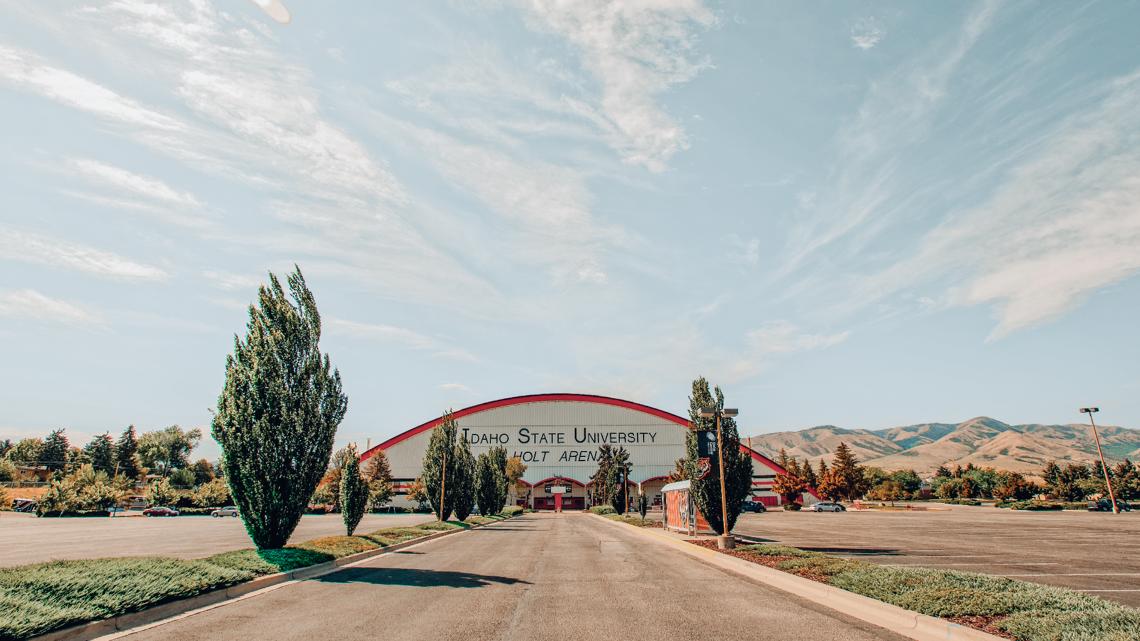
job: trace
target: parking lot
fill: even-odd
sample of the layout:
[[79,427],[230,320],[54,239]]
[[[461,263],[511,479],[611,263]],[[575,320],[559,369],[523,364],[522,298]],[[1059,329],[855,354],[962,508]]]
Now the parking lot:
[[1074,589],[1140,608],[1140,511],[1118,515],[1074,511],[1052,512],[1022,512],[986,507],[947,506],[939,511],[850,511],[843,513],[775,512],[741,515],[735,531],[773,542],[889,565],[928,567],[985,573]]
[[[4,567],[51,560],[149,555],[185,558],[199,558],[225,551],[253,547],[240,519],[229,517],[187,516],[156,518],[136,516],[109,518],[38,518],[32,515],[0,512],[0,567]],[[340,514],[303,516],[289,543],[297,543],[319,537],[346,533]],[[356,531],[364,533],[387,527],[412,525],[433,520],[432,514],[366,514]]]

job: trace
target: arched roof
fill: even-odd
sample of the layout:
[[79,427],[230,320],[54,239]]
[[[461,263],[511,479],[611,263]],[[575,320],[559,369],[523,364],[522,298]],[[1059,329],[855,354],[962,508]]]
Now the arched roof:
[[[546,393],[515,396],[477,404],[453,412],[452,416],[456,419],[494,409],[516,405],[543,402],[581,402],[620,407],[645,413],[676,424],[690,430],[690,423],[688,419],[660,409],[631,401],[598,395],[570,393]],[[398,443],[435,428],[443,422],[444,417],[440,416],[409,429],[369,449],[361,455],[361,463],[379,451],[384,450]],[[787,471],[773,460],[741,443],[740,451],[748,454],[754,460],[762,463],[779,474],[783,474]]]

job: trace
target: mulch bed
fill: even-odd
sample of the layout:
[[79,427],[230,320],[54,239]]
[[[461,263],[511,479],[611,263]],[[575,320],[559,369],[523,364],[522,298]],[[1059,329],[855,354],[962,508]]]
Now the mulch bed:
[[[686,542],[735,557],[743,560],[786,572],[777,567],[779,563],[796,558],[789,556],[778,556],[760,555],[737,549],[729,550],[720,550],[715,539],[688,539]],[[1016,639],[1012,635],[997,628],[996,624],[1006,618],[1006,615],[992,616],[972,615],[974,616],[963,616],[943,617],[948,621],[985,632],[1006,639]],[[829,584],[827,576],[809,572],[788,572],[795,575],[822,583]]]

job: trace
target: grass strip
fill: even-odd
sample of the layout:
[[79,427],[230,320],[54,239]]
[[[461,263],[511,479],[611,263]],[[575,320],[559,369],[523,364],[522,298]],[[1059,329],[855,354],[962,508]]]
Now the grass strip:
[[381,548],[434,534],[499,521],[520,512],[489,517],[473,516],[465,521],[431,522],[411,527],[384,528],[364,535],[322,537],[282,549],[264,550],[243,549],[225,552],[202,559],[188,560],[159,557],[133,557],[50,562],[0,569],[0,641],[17,641],[69,626],[134,612],[167,602],[238,584],[258,577],[315,565],[353,554]]
[[1135,641],[1140,638],[1140,611],[1077,591],[984,574],[925,568],[886,567],[858,560],[846,559],[786,546],[761,544],[738,546],[733,555],[920,613],[964,623],[1020,641]]

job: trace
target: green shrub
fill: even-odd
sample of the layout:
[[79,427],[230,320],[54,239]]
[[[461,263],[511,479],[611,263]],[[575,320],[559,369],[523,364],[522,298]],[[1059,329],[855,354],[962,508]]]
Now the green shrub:
[[593,506],[589,508],[589,511],[594,514],[601,515],[605,515],[616,514],[616,510],[612,506],[608,505],[599,505],[597,506]]
[[445,531],[463,527],[453,522],[430,522],[416,526],[419,530],[436,531]]
[[425,535],[425,531],[421,529],[409,527],[392,527],[378,530],[372,533],[373,534],[400,540],[406,540],[412,538],[417,538]]
[[220,566],[201,560],[192,561],[160,558],[124,558],[75,561],[57,561],[13,568],[0,569],[0,639],[21,639],[70,625],[139,610],[171,599],[194,595],[247,580],[255,576],[253,572]]
[[337,558],[379,548],[378,544],[364,537],[354,536],[327,536],[307,541],[299,546],[300,548],[331,555]]
[[1018,612],[999,622],[997,627],[1019,639],[1050,641],[1134,641],[1140,638],[1140,610],[1119,607],[1098,611],[1061,612],[1056,610],[1039,612]]
[[369,487],[367,482],[360,473],[359,458],[356,452],[355,445],[351,444],[346,448],[345,464],[341,471],[341,477],[339,486],[340,500],[342,511],[342,518],[346,528],[346,535],[351,536],[360,522],[367,507],[369,496]]
[[204,559],[207,563],[260,575],[284,572],[333,560],[335,557],[331,554],[311,549],[289,547],[280,549],[262,550],[239,550],[215,555]]
[[1038,511],[1057,511],[1065,509],[1062,503],[1033,500],[1027,501],[1019,501],[1008,503],[1008,507],[1013,510]]
[[524,507],[514,505],[504,507],[500,514],[507,517],[513,517],[524,512]]
[[786,511],[800,511],[803,507],[798,503],[792,502],[783,504],[783,509]]
[[860,564],[856,561],[823,555],[811,557],[794,558],[778,563],[776,568],[792,573],[801,575],[833,577],[842,573],[853,569]]

